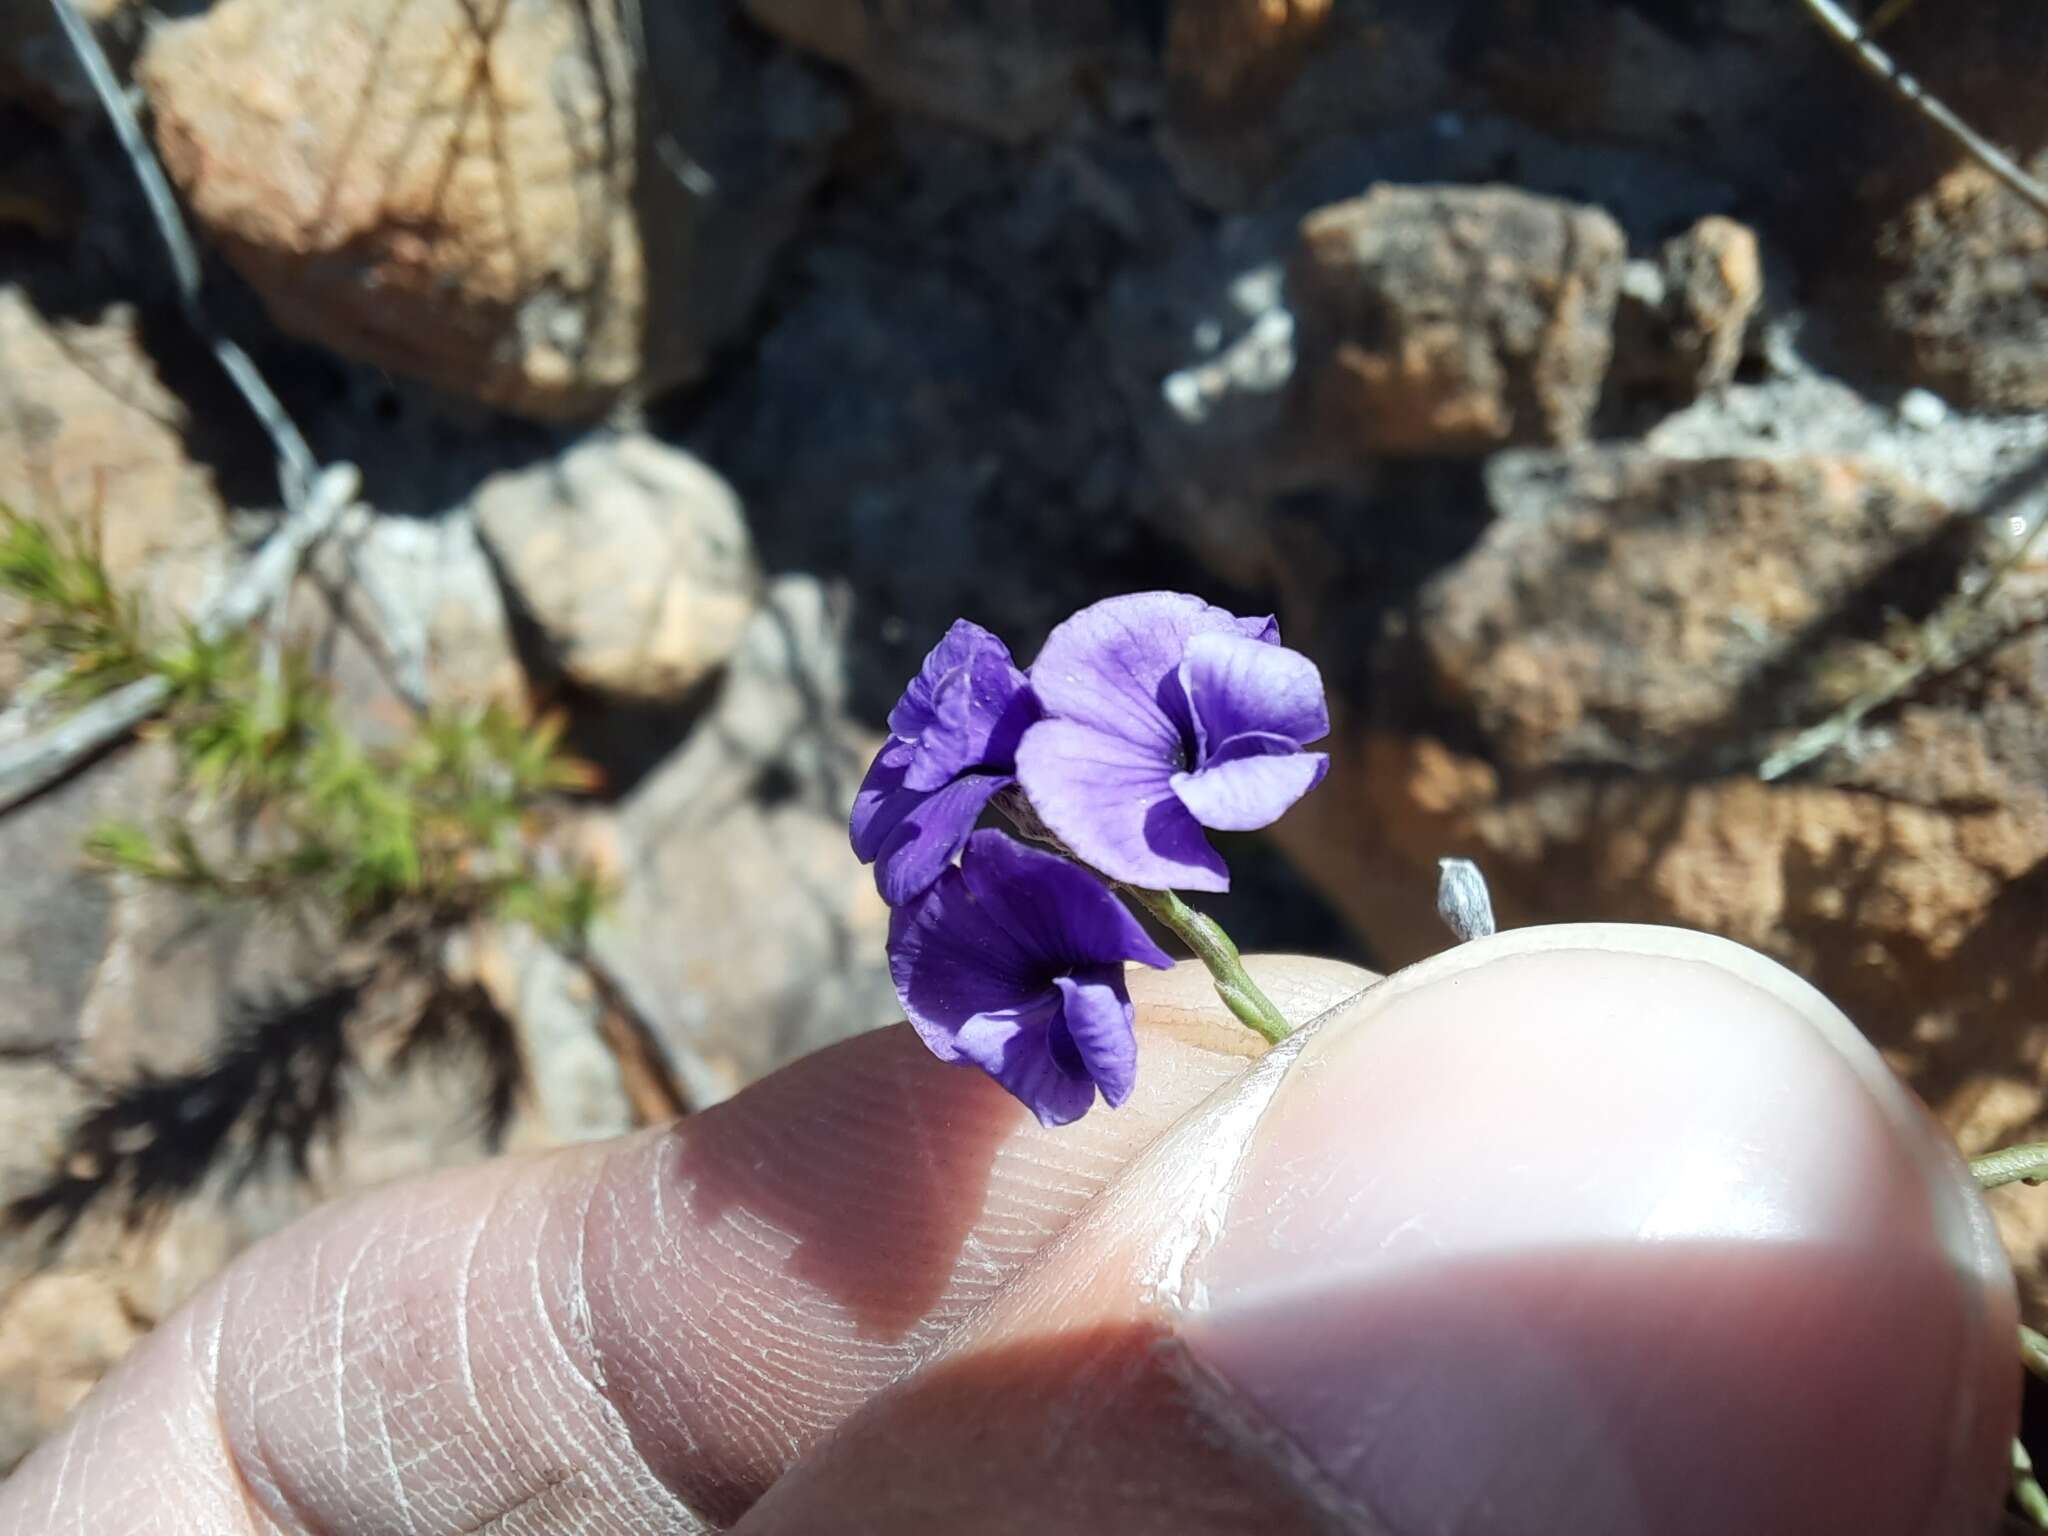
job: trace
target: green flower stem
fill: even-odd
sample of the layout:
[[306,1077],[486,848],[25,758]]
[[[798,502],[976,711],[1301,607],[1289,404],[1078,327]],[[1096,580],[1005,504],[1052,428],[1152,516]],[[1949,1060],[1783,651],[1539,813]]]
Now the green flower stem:
[[2043,1381],[2048,1381],[2048,1336],[2022,1323],[2019,1328],[2019,1342],[2022,1361],[2029,1372]]
[[2048,1143],[2032,1143],[2001,1149],[1971,1160],[1970,1169],[1980,1186],[1987,1189],[2017,1182],[2036,1183],[2048,1180]]
[[2012,1489],[2014,1501],[2037,1528],[2048,1530],[2048,1494],[2044,1492],[2035,1475],[2032,1461],[2023,1444],[2015,1438],[2012,1448]]
[[1183,941],[1210,972],[1220,998],[1238,1020],[1270,1042],[1276,1044],[1292,1033],[1292,1025],[1251,979],[1232,940],[1214,920],[1188,906],[1174,892],[1123,887],[1134,900]]

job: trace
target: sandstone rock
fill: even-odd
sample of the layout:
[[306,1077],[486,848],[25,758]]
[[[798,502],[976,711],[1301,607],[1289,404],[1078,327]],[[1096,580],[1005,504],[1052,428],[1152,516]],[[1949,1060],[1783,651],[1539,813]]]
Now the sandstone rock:
[[591,689],[640,702],[673,702],[687,695],[729,657],[758,602],[759,578],[739,501],[727,483],[698,459],[644,435],[604,436],[585,440],[554,462],[498,475],[479,488],[475,504],[480,531],[520,606],[539,628],[568,677]]
[[[183,438],[186,410],[164,386],[139,341],[134,311],[117,305],[95,322],[46,322],[18,288],[0,288],[0,505],[53,528],[91,535],[115,584],[145,597],[145,620],[159,633],[192,614],[227,569],[226,513],[210,472],[188,458]],[[0,692],[18,682],[19,653],[0,646]],[[0,598],[0,625],[17,618]]]
[[1601,765],[1658,770],[1694,765],[1754,741],[1758,704],[1796,714],[1821,702],[1816,684],[1775,677],[1791,656],[1809,652],[1848,607],[1918,560],[1933,573],[1954,571],[1937,546],[1950,522],[1949,509],[1898,477],[1838,459],[1668,459],[1619,448],[1566,456],[1536,452],[1503,455],[1488,467],[1487,484],[1499,518],[1471,554],[1425,589],[1417,605],[1417,632],[1437,696],[1478,725],[1499,764],[1518,771]]
[[[224,1],[200,15],[157,28],[138,66],[162,156],[206,232],[257,289],[282,328],[346,354],[497,406],[545,417],[576,417],[690,375],[745,318],[770,258],[816,173],[818,148],[835,123],[814,85],[789,70],[767,72],[716,6],[695,1],[647,13],[647,57],[638,57],[618,7],[559,0],[478,7],[455,0]],[[642,100],[641,81],[660,83],[653,100]]]
[[[1891,270],[1879,308],[1914,380],[1959,403],[2007,411],[2048,410],[2048,221],[1975,163],[1964,163],[1913,200],[1880,236],[1880,254]],[[2035,177],[2048,176],[2048,149],[2030,163]]]
[[848,5],[836,0],[743,0],[752,19],[790,43],[846,67],[876,93],[897,104],[1010,141],[1029,139],[1074,115],[1083,102],[1087,77],[1116,65],[1136,66],[1141,40],[1115,7],[1096,0],[1004,0],[1000,5],[964,4],[957,0],[922,0],[910,5]]
[[1476,454],[1509,443],[1571,443],[1583,438],[1608,365],[1615,300],[1626,247],[1621,231],[1603,212],[1507,188],[1379,187],[1359,199],[1322,209],[1305,220],[1290,276],[1308,404],[1322,445],[1336,456]]
[[779,579],[746,629],[713,704],[682,746],[634,790],[605,835],[620,894],[594,940],[600,959],[656,1031],[693,1103],[712,1103],[797,1055],[900,1016],[883,955],[887,916],[868,870],[852,860],[845,837],[851,798],[875,743],[846,724],[837,625],[822,587],[806,577]]

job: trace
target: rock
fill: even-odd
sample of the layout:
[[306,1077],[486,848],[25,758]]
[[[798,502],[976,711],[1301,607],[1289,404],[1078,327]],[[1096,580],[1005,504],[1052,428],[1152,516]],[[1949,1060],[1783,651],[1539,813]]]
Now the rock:
[[[281,328],[356,358],[507,409],[546,418],[576,418],[691,376],[744,321],[771,258],[813,182],[837,119],[821,89],[792,67],[768,65],[710,0],[689,0],[646,15],[647,57],[637,57],[616,8],[553,0],[497,7],[487,30],[464,0],[225,0],[202,14],[156,28],[138,65],[161,155],[205,232],[259,292]],[[662,83],[654,101],[640,98],[640,80]]]
[[[1839,748],[1787,780],[1761,782],[1755,765],[1795,730],[1817,722],[1908,653],[1899,634],[1987,567],[2003,545],[1974,545],[1975,527],[1897,475],[1856,460],[1809,456],[1683,460],[1621,449],[1504,455],[1485,478],[1496,521],[1393,611],[1364,680],[1341,600],[1319,616],[1311,599],[1355,594],[1360,578],[1318,566],[1293,571],[1282,623],[1339,684],[1329,781],[1274,828],[1275,839],[1367,936],[1381,966],[1401,966],[1445,944],[1432,904],[1439,856],[1467,855],[1485,869],[1503,925],[1585,920],[1667,923],[1725,934],[1778,957],[1842,1004],[1970,1152],[2038,1136],[2048,1127],[2048,878],[2048,587],[2048,567],[2018,567],[1988,601],[1991,640],[1873,716]],[[2002,1213],[2034,1316],[2048,1314],[2048,1212],[2014,1201]]]
[[847,68],[878,95],[895,104],[1013,142],[1036,137],[1080,112],[1092,76],[1142,67],[1142,39],[1124,8],[1094,0],[1010,0],[999,6],[932,0],[914,5],[848,5],[836,0],[743,0],[751,19],[787,42]]
[[1613,370],[1616,381],[1640,388],[1647,386],[1678,400],[1689,400],[1730,383],[1741,361],[1748,329],[1763,301],[1763,268],[1755,232],[1729,218],[1710,215],[1664,245],[1656,263],[1631,261],[1623,279]]
[[519,709],[529,700],[529,680],[520,661],[500,584],[468,507],[457,507],[430,518],[389,517],[358,508],[349,514],[335,537],[316,552],[307,574],[294,587],[287,615],[287,640],[313,658],[339,703],[346,727],[368,745],[396,743],[415,727],[415,715],[400,689],[386,645],[396,637],[385,634],[386,616],[370,593],[373,583],[409,639],[421,648],[428,706],[460,711],[496,704]]
[[[2003,411],[2048,410],[2048,220],[1971,161],[1949,171],[1891,222],[1880,236],[1880,256],[1889,270],[1878,309],[1912,381],[1959,403]],[[2048,179],[2048,149],[2030,162],[2035,177]]]
[[722,478],[695,457],[642,434],[587,438],[553,462],[496,475],[479,488],[474,502],[479,530],[519,607],[534,621],[567,677],[594,690],[643,704],[679,701],[727,661],[758,603],[760,580],[738,498]]
[[[226,511],[211,473],[189,457],[183,435],[188,421],[184,406],[166,389],[140,342],[136,313],[117,305],[95,321],[46,322],[19,288],[0,288],[0,504],[25,517],[94,541],[116,587],[143,597],[145,621],[152,632],[168,631],[193,614],[227,569]],[[20,651],[0,647],[0,692],[18,682]],[[0,597],[0,625],[10,625],[21,616]]]
[[477,978],[516,1032],[536,1114],[553,1142],[572,1143],[623,1135],[637,1123],[619,1060],[605,1042],[600,1016],[602,1004],[589,977],[563,954],[520,925],[497,924],[480,931],[470,961]]
[[1416,607],[1416,631],[1435,695],[1482,730],[1494,761],[1516,771],[1597,766],[1666,771],[1753,741],[1759,690],[1771,688],[1773,707],[1799,715],[1823,703],[1813,684],[1786,688],[1776,674],[1793,656],[1811,652],[1851,603],[1869,603],[1883,582],[1919,565],[1934,588],[1956,563],[1938,547],[1950,528],[1949,509],[1911,484],[1851,460],[1730,458],[1685,460],[1617,449],[1566,455],[1532,451],[1503,455],[1488,466],[1487,485],[1498,519],[1460,564],[1424,588]]
[[[311,1146],[310,1180],[261,1176],[230,1190],[217,1178],[161,1220],[131,1229],[104,1213],[92,1213],[56,1251],[44,1251],[38,1231],[0,1233],[0,1476],[13,1467],[130,1348],[244,1248],[323,1202],[400,1178],[479,1159],[488,1151],[471,1108],[478,1091],[465,1066],[452,1062],[435,1069],[366,1073],[353,1084],[349,1114],[335,1139]],[[73,1072],[43,1063],[0,1059],[0,1120],[10,1131],[0,1143],[0,1198],[15,1198],[46,1176],[66,1125],[90,1100]],[[514,1149],[547,1145],[550,1137],[530,1114],[517,1115],[507,1140]]]
[[1187,112],[1248,114],[1269,103],[1292,83],[1331,15],[1332,0],[1174,0],[1167,28],[1166,71],[1169,85]]
[[1583,438],[1606,371],[1625,242],[1616,224],[1601,211],[1505,188],[1382,187],[1363,197],[1322,209],[1304,221],[1288,283],[1297,318],[1302,380],[1319,442],[1332,457],[1478,454],[1509,443],[1573,443]]
[[823,589],[812,578],[784,577],[773,583],[734,654],[715,701],[682,746],[638,785],[604,833],[620,894],[595,935],[595,951],[667,1049],[675,1075],[696,1105],[718,1101],[781,1063],[845,1036],[901,1017],[884,959],[887,916],[868,871],[851,858],[845,826],[851,799],[875,742],[845,721],[838,627]]

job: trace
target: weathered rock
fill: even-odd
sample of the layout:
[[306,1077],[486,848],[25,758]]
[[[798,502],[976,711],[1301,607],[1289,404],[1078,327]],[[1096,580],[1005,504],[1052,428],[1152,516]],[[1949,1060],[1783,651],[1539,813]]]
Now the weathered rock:
[[[1959,403],[2009,411],[2048,410],[2048,220],[1971,161],[1951,171],[1908,205],[1880,236],[1880,254],[1891,270],[1879,308],[1914,380]],[[2033,175],[2048,178],[2048,149],[2032,160]]]
[[726,482],[697,458],[649,437],[635,434],[587,438],[556,461],[498,475],[479,488],[475,502],[479,530],[520,606],[539,628],[564,672],[584,687],[649,704],[679,700],[725,663],[757,605],[760,581],[738,499]]
[[550,0],[482,9],[453,0],[224,1],[198,16],[158,27],[138,66],[162,156],[206,232],[259,291],[282,328],[351,356],[508,409],[545,417],[576,417],[691,375],[745,319],[770,258],[816,174],[820,147],[837,121],[816,85],[792,69],[766,69],[716,5],[695,2],[649,10],[641,58],[617,7]]
[[1007,0],[995,6],[950,0],[922,0],[912,5],[848,5],[836,0],[744,0],[746,11],[764,27],[794,45],[848,68],[868,87],[891,102],[1010,141],[1024,140],[1058,125],[1081,109],[1089,76],[1117,67],[1134,68],[1141,63],[1141,39],[1123,8],[1096,0]]
[[1417,632],[1437,698],[1477,724],[1499,764],[1518,771],[1602,765],[1654,771],[1690,765],[1754,740],[1759,703],[1796,714],[1821,703],[1822,683],[1776,676],[1795,657],[1810,654],[1847,609],[1920,563],[1936,586],[1955,565],[1937,546],[1951,522],[1947,507],[1896,476],[1841,459],[1672,459],[1621,449],[1566,455],[1535,452],[1504,455],[1488,467],[1487,484],[1499,517],[1472,553],[1424,590],[1417,606]]
[[[1826,458],[1672,460],[1633,451],[1508,455],[1486,479],[1498,520],[1393,618],[1367,693],[1340,699],[1329,783],[1275,827],[1276,839],[1368,936],[1382,965],[1403,965],[1445,943],[1431,900],[1440,855],[1470,855],[1485,868],[1504,924],[1603,919],[1666,923],[1724,933],[1782,959],[1842,1004],[1971,1151],[2040,1134],[2048,1115],[2048,881],[2048,632],[2048,569],[2025,567],[2008,576],[1989,605],[2001,638],[1977,659],[1934,675],[1791,780],[1761,782],[1755,764],[1794,729],[1816,723],[1908,652],[1895,630],[1959,589],[1983,551],[1949,542],[1961,521],[1891,473]],[[2048,1219],[2014,1201],[2006,1229],[2036,1313],[2048,1308]],[[1286,615],[1292,641],[1319,652],[1334,677],[1348,660],[1340,624]],[[1323,572],[1295,573],[1296,588],[1314,594]]]
[[1305,221],[1289,277],[1308,403],[1322,447],[1335,457],[1477,454],[1508,443],[1573,443],[1583,438],[1609,362],[1613,314],[1625,248],[1622,232],[1604,212],[1512,189],[1379,186],[1361,198],[1320,210]]
[[602,836],[620,891],[594,941],[600,958],[656,1032],[693,1103],[715,1102],[789,1058],[901,1016],[883,957],[887,917],[869,871],[851,859],[845,821],[872,742],[845,722],[838,627],[823,589],[808,577],[780,578],[747,628],[712,706],[682,746],[635,789]]
[[[159,1222],[131,1230],[105,1213],[90,1214],[54,1254],[43,1249],[39,1230],[0,1235],[0,1474],[13,1467],[133,1345],[244,1248],[321,1202],[412,1174],[475,1160],[487,1151],[472,1109],[477,1087],[464,1066],[451,1063],[442,1069],[368,1073],[353,1084],[349,1116],[335,1140],[310,1147],[311,1180],[256,1178],[230,1191],[217,1178]],[[0,1061],[0,1119],[10,1134],[0,1141],[0,1198],[13,1199],[47,1176],[67,1123],[91,1101],[73,1072],[40,1062]],[[518,1114],[507,1138],[514,1148],[544,1146],[553,1138],[535,1116]]]
[[[521,665],[499,581],[468,508],[454,508],[434,518],[391,517],[359,509],[346,517],[335,537],[316,551],[306,575],[295,586],[287,612],[287,639],[313,659],[341,706],[344,723],[360,740],[373,745],[397,741],[417,725],[388,649],[394,642],[412,643],[420,649],[426,702],[433,707],[462,710],[497,704],[517,708],[529,698],[529,680]],[[395,618],[404,634],[387,634],[385,624]]]
[[1741,362],[1748,329],[1763,301],[1763,266],[1755,233],[1738,222],[1718,215],[1705,218],[1664,244],[1657,261],[1631,261],[1622,280],[1613,368],[1616,381],[1686,400],[1727,385]]
[[[158,633],[189,617],[225,572],[228,556],[224,507],[210,472],[190,459],[184,444],[185,408],[164,386],[140,344],[134,311],[116,306],[96,322],[45,322],[18,288],[0,288],[0,505],[56,529],[90,537],[118,588],[144,597],[144,619]],[[19,652],[0,646],[0,692],[18,682]],[[0,626],[19,617],[0,598]]]

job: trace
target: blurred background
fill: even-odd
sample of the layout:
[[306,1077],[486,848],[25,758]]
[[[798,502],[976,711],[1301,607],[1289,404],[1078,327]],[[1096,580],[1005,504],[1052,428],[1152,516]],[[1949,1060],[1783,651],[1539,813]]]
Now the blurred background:
[[[710,1104],[797,1054],[895,1018],[879,899],[844,839],[849,802],[900,686],[954,616],[991,626],[1027,661],[1052,622],[1104,594],[1167,586],[1279,618],[1331,688],[1333,772],[1274,832],[1230,850],[1239,885],[1214,908],[1241,942],[1399,966],[1437,949],[1436,858],[1478,858],[1507,924],[1614,918],[1707,928],[1772,953],[1840,1000],[1970,1152],[2048,1130],[2048,573],[2031,540],[2048,507],[2048,217],[1854,63],[1800,0],[75,0],[142,135],[126,149],[47,0],[0,1],[0,1196],[0,1467],[11,1466],[139,1336],[241,1247],[324,1198],[494,1149],[599,1136]],[[1851,18],[1985,137],[2048,176],[2048,9],[2035,0],[1886,0]],[[159,161],[192,230],[197,286],[182,287],[137,175]],[[2031,1307],[2048,1300],[2043,1203],[2001,1207]]]

